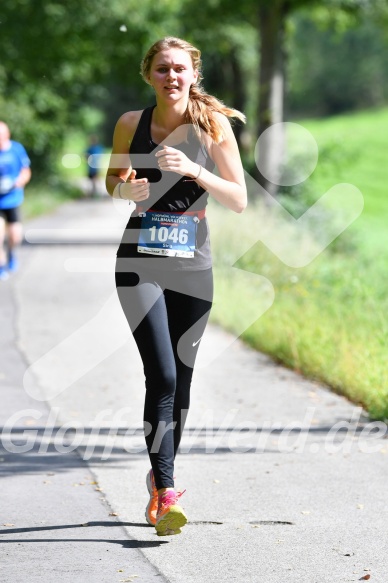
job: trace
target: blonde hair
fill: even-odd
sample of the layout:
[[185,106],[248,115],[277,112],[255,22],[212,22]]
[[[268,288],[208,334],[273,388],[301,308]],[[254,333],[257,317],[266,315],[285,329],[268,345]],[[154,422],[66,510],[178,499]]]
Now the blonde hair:
[[191,58],[193,69],[198,72],[198,77],[197,82],[190,87],[188,104],[185,117],[185,123],[193,125],[197,134],[200,138],[201,127],[217,144],[223,140],[223,127],[213,112],[219,112],[230,118],[236,118],[245,123],[245,115],[239,111],[235,109],[227,107],[224,103],[215,97],[206,93],[200,82],[203,78],[201,69],[202,65],[200,50],[195,47],[188,42],[179,38],[173,37],[166,37],[154,43],[147,52],[141,63],[141,68],[140,72],[144,80],[149,83],[150,72],[153,59],[159,51],[175,48],[183,50],[189,54]]

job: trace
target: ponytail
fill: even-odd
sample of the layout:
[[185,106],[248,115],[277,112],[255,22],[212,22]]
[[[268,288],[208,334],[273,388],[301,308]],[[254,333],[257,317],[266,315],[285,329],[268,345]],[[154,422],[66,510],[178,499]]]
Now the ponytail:
[[177,48],[188,52],[192,61],[193,69],[198,71],[198,79],[196,83],[191,86],[189,93],[189,99],[185,117],[185,123],[192,124],[199,137],[202,129],[218,144],[224,139],[224,134],[222,125],[215,113],[218,112],[229,118],[236,118],[245,123],[245,115],[238,110],[228,107],[221,101],[215,97],[206,93],[200,82],[202,78],[201,63],[201,51],[186,41],[175,37],[166,37],[154,43],[148,51],[141,63],[141,75],[146,82],[149,82],[149,76],[153,58],[158,52],[172,48]]
[[224,103],[215,97],[206,93],[201,85],[197,83],[190,88],[188,106],[187,108],[185,122],[193,125],[196,132],[200,137],[200,129],[203,129],[216,143],[220,143],[224,138],[222,125],[214,113],[219,112],[229,118],[236,118],[245,123],[245,115],[235,109],[227,107]]

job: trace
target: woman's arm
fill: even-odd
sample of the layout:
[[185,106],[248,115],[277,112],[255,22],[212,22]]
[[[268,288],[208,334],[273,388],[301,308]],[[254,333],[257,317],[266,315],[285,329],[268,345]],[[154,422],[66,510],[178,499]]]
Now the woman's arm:
[[216,112],[224,131],[224,139],[219,145],[211,141],[208,135],[203,137],[212,159],[218,168],[219,176],[215,175],[204,168],[188,159],[185,154],[173,148],[165,146],[163,150],[159,151],[156,155],[159,159],[159,166],[161,170],[174,171],[184,175],[190,176],[212,196],[226,207],[238,213],[242,212],[247,207],[247,192],[243,168],[237,143],[229,121],[225,115]]
[[30,180],[31,178],[31,171],[30,167],[23,167],[21,170],[19,175],[14,184],[14,187],[19,188],[24,188]]
[[229,121],[227,117],[222,114],[215,113],[223,128],[224,134],[224,138],[222,142],[218,144],[212,142],[209,149],[209,153],[217,167],[220,176],[215,175],[204,168],[201,169],[197,182],[201,186],[205,189],[219,202],[228,208],[240,214],[247,207],[247,192],[244,175],[244,170],[242,164],[237,142]]
[[136,202],[147,199],[149,195],[149,184],[147,178],[139,179],[135,180],[136,171],[132,169],[129,153],[129,148],[141,115],[142,111],[127,112],[119,118],[114,131],[112,151],[106,177],[106,188],[108,192],[113,198],[131,200]]

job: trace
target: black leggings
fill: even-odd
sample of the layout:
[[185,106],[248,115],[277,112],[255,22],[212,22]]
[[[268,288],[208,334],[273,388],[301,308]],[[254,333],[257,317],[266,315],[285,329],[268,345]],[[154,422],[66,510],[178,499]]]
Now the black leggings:
[[116,266],[116,285],[120,302],[138,347],[144,366],[146,390],[144,413],[145,438],[157,489],[165,487],[174,487],[173,475],[175,458],[188,412],[190,399],[190,388],[194,364],[201,337],[204,332],[212,304],[213,292],[213,280],[212,269],[197,271],[161,271],[144,268],[144,261],[141,267],[129,272],[123,270],[122,263],[123,259],[118,259]]

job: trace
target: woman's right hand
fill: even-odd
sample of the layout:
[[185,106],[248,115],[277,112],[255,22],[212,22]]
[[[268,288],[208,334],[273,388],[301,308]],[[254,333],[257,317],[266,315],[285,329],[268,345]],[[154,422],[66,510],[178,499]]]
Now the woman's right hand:
[[147,178],[136,179],[136,170],[132,169],[130,174],[127,179],[125,183],[123,183],[119,186],[120,190],[120,197],[127,200],[131,200],[135,202],[139,202],[145,200],[149,197],[149,183]]

